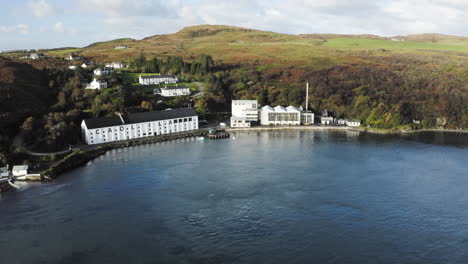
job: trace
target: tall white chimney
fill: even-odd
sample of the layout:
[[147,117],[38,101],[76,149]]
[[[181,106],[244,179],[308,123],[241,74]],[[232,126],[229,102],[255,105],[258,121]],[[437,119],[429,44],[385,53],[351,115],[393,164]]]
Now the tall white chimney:
[[308,99],[309,87],[309,83],[307,80],[306,87],[306,108],[305,106],[306,112],[308,112]]

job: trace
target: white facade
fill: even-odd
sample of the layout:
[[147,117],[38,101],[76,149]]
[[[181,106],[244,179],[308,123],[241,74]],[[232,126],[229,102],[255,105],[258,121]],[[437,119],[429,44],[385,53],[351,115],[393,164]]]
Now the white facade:
[[126,46],[116,46],[115,49],[127,49],[130,47]]
[[347,120],[335,118],[334,120],[335,124],[342,125],[346,125],[346,122]]
[[297,108],[293,106],[289,106],[285,108],[281,106],[277,106],[273,108],[269,106],[264,106],[261,110],[261,125],[301,125],[301,111]]
[[78,66],[74,65],[70,66],[69,65],[69,69],[73,70],[77,69]]
[[178,82],[178,78],[176,76],[160,75],[143,75],[145,76],[140,75],[139,78],[139,83],[142,85],[152,85],[164,83],[167,84],[174,84]]
[[125,68],[127,66],[122,62],[114,62],[110,63],[107,63],[105,66],[110,68],[119,69]]
[[86,89],[103,89],[108,87],[107,82],[108,81],[102,80],[98,80],[95,78],[94,77],[93,81],[86,86]]
[[332,117],[321,117],[321,124],[324,125],[332,125],[334,122],[334,118]]
[[230,122],[231,127],[251,127],[251,122],[258,122],[258,102],[255,100],[232,100],[232,114]]
[[175,86],[171,86],[173,87],[165,87],[160,89],[160,94],[165,97],[182,96],[191,94],[190,88],[187,86],[179,86],[181,87]]
[[90,64],[84,63],[80,66],[83,68],[86,68],[90,66]]
[[13,176],[23,176],[28,174],[28,165],[15,165],[17,166],[13,166],[12,173]]
[[[112,142],[154,136],[194,130],[198,130],[198,117],[196,113],[193,109],[186,108],[184,109],[166,110],[160,111],[123,115],[107,118],[99,118],[84,120],[81,125],[82,134],[83,138],[87,144],[96,144]],[[104,125],[99,125],[100,122]]]
[[98,76],[107,75],[114,73],[114,70],[112,68],[108,68],[107,67],[103,68],[98,68],[94,70],[94,75]]
[[361,124],[361,122],[357,120],[346,120],[346,125],[352,127],[359,127]]
[[315,117],[314,113],[310,112],[301,112],[301,124],[314,124],[314,119]]

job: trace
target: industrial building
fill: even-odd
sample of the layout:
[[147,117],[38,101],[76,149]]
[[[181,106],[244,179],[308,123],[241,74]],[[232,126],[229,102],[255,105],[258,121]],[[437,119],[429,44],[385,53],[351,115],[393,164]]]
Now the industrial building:
[[198,129],[198,117],[196,112],[191,108],[178,109],[158,111],[138,113],[134,113],[119,115],[112,117],[96,118],[86,119],[81,122],[82,137],[87,144],[95,144],[119,141],[173,133],[194,130]]
[[261,125],[301,125],[301,111],[297,108],[293,106],[289,106],[285,108],[286,107],[280,106],[272,107],[267,105],[267,106],[262,107],[261,112]]
[[231,127],[251,127],[251,122],[258,122],[259,117],[258,112],[258,104],[256,100],[232,100],[232,106]]

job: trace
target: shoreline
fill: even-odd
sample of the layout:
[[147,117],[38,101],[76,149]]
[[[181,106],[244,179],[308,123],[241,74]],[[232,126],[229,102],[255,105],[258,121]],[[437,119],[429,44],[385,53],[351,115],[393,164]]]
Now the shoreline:
[[376,129],[360,127],[336,126],[275,126],[271,127],[267,126],[254,126],[256,127],[242,128],[226,128],[225,131],[228,132],[247,132],[264,131],[287,130],[301,130],[305,131],[309,130],[316,131],[352,131],[369,133],[376,134],[409,134],[425,132],[434,132],[438,133],[442,132],[449,133],[453,133],[468,134],[468,130],[444,129],[429,129],[407,130],[400,130]]

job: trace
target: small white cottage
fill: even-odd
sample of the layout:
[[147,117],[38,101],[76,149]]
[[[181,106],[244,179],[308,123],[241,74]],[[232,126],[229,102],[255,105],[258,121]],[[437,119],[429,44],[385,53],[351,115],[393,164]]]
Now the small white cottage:
[[23,176],[28,174],[28,165],[15,165],[17,166],[13,166],[12,173],[13,176]]

